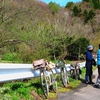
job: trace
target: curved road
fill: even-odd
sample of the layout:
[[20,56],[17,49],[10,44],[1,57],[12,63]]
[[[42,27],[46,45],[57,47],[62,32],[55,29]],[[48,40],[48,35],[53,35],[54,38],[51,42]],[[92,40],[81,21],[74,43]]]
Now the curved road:
[[[88,84],[82,83],[79,87],[67,93],[62,93],[58,95],[58,99],[56,100],[100,100],[100,89],[99,88],[95,88],[94,84]],[[93,76],[95,76],[93,79],[93,81],[95,84],[98,73],[96,69],[93,73]]]

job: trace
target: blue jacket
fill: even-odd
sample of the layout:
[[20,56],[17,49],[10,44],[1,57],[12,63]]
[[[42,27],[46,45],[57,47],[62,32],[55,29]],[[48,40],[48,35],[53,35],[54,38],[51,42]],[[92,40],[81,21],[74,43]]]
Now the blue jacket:
[[97,65],[100,65],[100,48],[97,53]]
[[92,53],[89,51],[87,51],[86,54],[86,67],[92,67],[92,59],[93,61]]
[[92,55],[92,53],[88,51],[86,53],[86,62],[91,62],[93,58]]

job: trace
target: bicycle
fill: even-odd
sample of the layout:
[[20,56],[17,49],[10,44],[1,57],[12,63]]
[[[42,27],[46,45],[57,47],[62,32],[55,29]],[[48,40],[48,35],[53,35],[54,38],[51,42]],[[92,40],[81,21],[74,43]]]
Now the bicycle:
[[65,66],[65,62],[62,60],[60,60],[56,65],[57,68],[60,68],[60,74],[62,83],[64,87],[68,87],[67,86],[69,83],[69,78],[68,74],[67,69]]
[[49,65],[47,65],[45,60],[43,59],[39,59],[41,60],[37,60],[33,62],[33,67],[34,65],[35,69],[40,69],[40,81],[43,92],[46,98],[48,98],[49,94],[49,88],[52,86],[53,91],[56,92],[57,92],[57,83],[55,75],[53,72],[51,68],[49,68]]
[[76,80],[80,79],[80,74],[82,73],[80,67],[79,63],[78,62],[74,62],[70,64],[70,76],[76,79]]

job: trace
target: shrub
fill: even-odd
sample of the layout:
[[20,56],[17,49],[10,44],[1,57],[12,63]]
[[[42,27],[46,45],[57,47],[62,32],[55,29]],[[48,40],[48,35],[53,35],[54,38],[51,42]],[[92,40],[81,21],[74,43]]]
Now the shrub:
[[3,55],[1,59],[1,60],[12,61],[17,61],[21,62],[22,61],[17,54],[18,53],[7,53]]

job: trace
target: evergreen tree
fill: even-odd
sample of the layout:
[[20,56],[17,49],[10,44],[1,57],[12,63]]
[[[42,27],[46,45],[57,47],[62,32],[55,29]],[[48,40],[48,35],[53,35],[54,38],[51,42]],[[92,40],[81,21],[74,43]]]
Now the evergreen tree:
[[72,9],[71,8],[73,7],[74,3],[72,2],[68,2],[65,7],[66,8]]
[[82,0],[82,2],[89,2],[89,0]]
[[89,12],[89,19],[93,19],[95,16],[95,12],[91,9]]
[[84,18],[85,16],[84,22],[87,22],[95,17],[95,12],[91,9],[88,13],[86,9],[84,12]]
[[73,12],[75,16],[78,16],[81,11],[82,10],[77,8],[79,7],[75,6],[74,5]]

